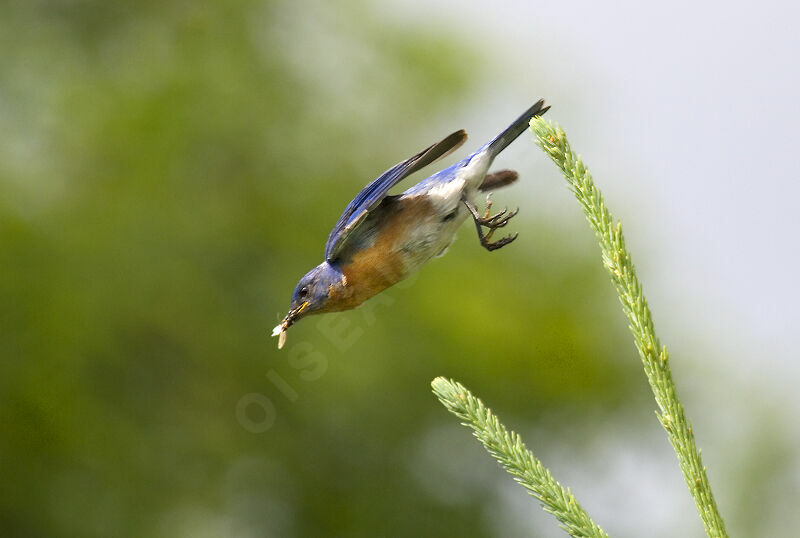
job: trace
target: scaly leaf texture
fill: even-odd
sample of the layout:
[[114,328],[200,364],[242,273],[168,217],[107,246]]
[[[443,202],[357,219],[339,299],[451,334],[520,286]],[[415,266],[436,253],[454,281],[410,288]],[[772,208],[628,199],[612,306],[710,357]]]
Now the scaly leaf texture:
[[568,489],[564,489],[534,455],[525,446],[518,434],[509,431],[489,409],[463,386],[457,382],[439,377],[431,382],[434,393],[448,410],[462,420],[462,424],[471,428],[475,436],[495,459],[533,496],[539,500],[544,510],[555,516],[561,523],[561,527],[573,537],[607,537],[606,533],[593,522]]
[[656,334],[651,314],[624,240],[621,223],[614,223],[601,194],[581,159],[571,148],[563,129],[537,116],[530,124],[539,145],[561,170],[599,241],[603,262],[611,277],[625,313],[658,407],[657,417],[666,431],[709,537],[727,537],[723,520],[718,510],[692,430],[676,391],[668,360],[668,353]]

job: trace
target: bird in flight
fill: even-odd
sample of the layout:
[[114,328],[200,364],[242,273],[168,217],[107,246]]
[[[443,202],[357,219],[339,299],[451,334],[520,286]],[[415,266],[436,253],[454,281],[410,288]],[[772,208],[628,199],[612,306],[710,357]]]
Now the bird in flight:
[[532,118],[543,114],[550,108],[540,99],[497,136],[461,161],[430,176],[399,195],[388,195],[388,191],[404,178],[453,152],[467,140],[465,130],[457,131],[413,156],[395,165],[365,187],[349,204],[330,233],[325,246],[325,260],[301,278],[292,295],[289,312],[273,331],[272,336],[279,336],[278,348],[284,347],[287,329],[300,319],[310,315],[352,309],[378,293],[408,277],[432,258],[444,254],[464,220],[469,216],[475,224],[480,244],[489,251],[499,249],[516,239],[516,234],[491,242],[495,230],[505,226],[517,211],[490,214],[491,202],[488,198],[485,212],[481,215],[473,201],[478,192],[490,191],[516,181],[518,174],[511,170],[487,173],[495,157],[526,130]]

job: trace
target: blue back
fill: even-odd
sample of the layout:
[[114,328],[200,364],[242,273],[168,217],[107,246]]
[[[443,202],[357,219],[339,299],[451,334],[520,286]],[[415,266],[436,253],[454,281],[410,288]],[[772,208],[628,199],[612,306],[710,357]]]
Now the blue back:
[[377,206],[386,196],[388,192],[393,186],[406,177],[452,152],[463,144],[467,137],[466,132],[462,130],[453,133],[441,141],[428,147],[424,150],[408,159],[399,163],[370,183],[352,200],[343,213],[330,233],[325,248],[325,257],[327,261],[334,261],[341,249],[346,243],[347,237],[363,220],[369,212]]

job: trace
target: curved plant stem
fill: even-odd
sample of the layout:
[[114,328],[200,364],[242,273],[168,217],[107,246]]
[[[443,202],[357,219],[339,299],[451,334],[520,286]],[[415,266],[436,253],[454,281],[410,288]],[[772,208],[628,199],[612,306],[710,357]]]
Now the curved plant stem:
[[599,240],[604,264],[614,283],[627,318],[649,382],[659,409],[657,415],[676,453],[688,487],[693,497],[709,538],[727,536],[722,518],[718,510],[692,430],[676,392],[669,365],[667,350],[661,344],[655,332],[650,310],[635,272],[631,257],[625,246],[621,223],[615,225],[599,191],[579,156],[573,152],[563,130],[539,117],[531,119],[531,127],[537,138],[537,143],[561,170],[582,207],[590,226]]
[[554,515],[562,523],[561,527],[573,537],[607,537],[606,533],[593,522],[568,489],[564,489],[534,455],[525,447],[518,434],[508,431],[491,411],[485,407],[482,401],[473,395],[462,385],[454,381],[439,377],[433,380],[432,385],[435,394],[446,408],[462,420],[464,425],[471,428],[475,436],[487,450],[513,477],[520,484],[540,501],[544,510]]

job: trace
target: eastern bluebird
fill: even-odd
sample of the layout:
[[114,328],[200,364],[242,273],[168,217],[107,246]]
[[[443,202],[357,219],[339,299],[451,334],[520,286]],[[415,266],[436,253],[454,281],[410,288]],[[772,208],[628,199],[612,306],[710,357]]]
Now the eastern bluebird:
[[481,216],[472,200],[478,191],[486,191],[513,183],[517,178],[517,172],[506,170],[487,175],[488,169],[497,155],[526,130],[531,119],[548,111],[543,100],[539,100],[496,137],[465,159],[423,180],[399,195],[388,195],[388,191],[402,179],[451,153],[467,140],[465,130],[456,131],[439,142],[391,168],[364,188],[347,207],[330,233],[325,248],[325,261],[307,273],[298,283],[292,297],[289,313],[271,334],[279,337],[279,349],[285,342],[287,329],[298,320],[308,315],[352,309],[387,288],[406,278],[432,258],[443,254],[454,239],[456,232],[468,215],[473,218],[481,245],[490,251],[503,247],[517,238],[516,234],[489,242],[496,229],[505,226],[517,211],[499,213],[490,217],[491,202],[487,200],[487,211]]

